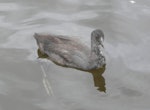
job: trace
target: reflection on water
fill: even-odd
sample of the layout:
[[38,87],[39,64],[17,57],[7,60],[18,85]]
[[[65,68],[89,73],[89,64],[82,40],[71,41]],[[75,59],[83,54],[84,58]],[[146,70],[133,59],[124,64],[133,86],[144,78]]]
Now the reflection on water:
[[[106,92],[105,83],[105,78],[101,75],[104,73],[106,65],[105,65],[101,68],[87,71],[84,72],[88,72],[92,74],[95,87],[98,87],[98,89],[96,89],[102,92]],[[47,58],[48,60],[48,55],[46,54],[42,54],[39,49],[37,50],[38,58]],[[54,62],[56,64],[60,66],[61,66],[63,65],[60,65]],[[43,70],[43,73],[45,73],[44,70],[45,69],[41,69]],[[64,67],[66,67],[66,66],[62,66]],[[83,71],[85,70],[80,70],[82,71]],[[47,74],[43,75],[45,76]],[[79,70],[81,69],[77,69]],[[46,89],[47,91],[47,88]]]
[[103,68],[100,68],[95,70],[87,71],[90,72],[92,74],[94,82],[95,87],[98,87],[98,90],[104,92],[106,92],[105,82],[105,78],[101,75],[104,73],[105,69],[106,64],[105,66],[104,64]]
[[41,66],[40,64],[42,72],[43,76],[42,74],[43,78],[42,77],[43,81],[43,84],[48,95],[50,96],[53,95],[51,96],[55,95],[53,93],[53,89],[52,91],[51,85],[48,79],[47,80],[47,75],[45,71],[45,69],[42,64]]

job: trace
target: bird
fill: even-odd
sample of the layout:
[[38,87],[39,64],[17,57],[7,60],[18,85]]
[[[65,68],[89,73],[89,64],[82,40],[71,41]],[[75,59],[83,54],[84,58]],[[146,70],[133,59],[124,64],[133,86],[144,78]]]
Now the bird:
[[91,48],[87,46],[78,39],[78,40],[72,37],[64,36],[65,35],[44,34],[36,33],[35,32],[34,37],[41,53],[44,54],[48,55],[48,59],[49,59],[55,63],[60,65],[83,70],[90,70],[102,68],[106,63],[106,60],[104,54],[103,56],[102,48],[104,48],[103,44],[104,40],[104,35],[103,31],[99,29],[96,29],[91,32]]

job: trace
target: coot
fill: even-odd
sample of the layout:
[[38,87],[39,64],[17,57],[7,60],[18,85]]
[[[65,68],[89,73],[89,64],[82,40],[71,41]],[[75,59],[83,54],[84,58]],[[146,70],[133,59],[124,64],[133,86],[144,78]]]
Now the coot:
[[85,70],[89,70],[101,68],[106,62],[105,63],[105,58],[102,52],[104,37],[103,31],[99,29],[95,29],[91,34],[91,49],[86,46],[82,43],[79,42],[79,40],[74,39],[70,37],[59,35],[54,35],[50,34],[46,35],[36,33],[34,34],[34,38],[35,38],[40,50],[43,54],[47,54],[50,60],[63,66],[65,66],[80,69]]

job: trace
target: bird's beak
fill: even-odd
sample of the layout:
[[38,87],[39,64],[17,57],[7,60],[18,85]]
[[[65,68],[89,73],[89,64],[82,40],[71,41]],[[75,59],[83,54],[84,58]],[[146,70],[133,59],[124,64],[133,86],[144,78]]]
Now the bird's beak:
[[103,43],[104,41],[103,36],[102,38],[101,36],[100,43],[101,47],[105,48],[104,47]]

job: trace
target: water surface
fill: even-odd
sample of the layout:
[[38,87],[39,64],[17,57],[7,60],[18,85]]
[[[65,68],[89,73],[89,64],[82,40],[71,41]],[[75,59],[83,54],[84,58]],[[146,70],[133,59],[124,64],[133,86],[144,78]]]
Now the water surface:
[[[149,25],[150,19],[150,2],[147,0],[107,0],[73,0],[46,0],[42,1],[38,0],[0,0],[0,80],[0,110],[25,110],[29,109],[36,110],[81,110],[108,110],[112,109],[119,110],[149,110],[150,108],[149,101],[150,103],[150,85],[149,87],[150,79],[149,75],[150,73],[150,58],[149,54],[150,50],[150,43],[149,45],[150,37]],[[35,39],[32,37],[35,32],[50,33],[76,36],[78,38],[90,48],[90,32],[97,28],[103,29],[105,36],[105,53],[107,64],[105,68],[94,71],[82,71],[71,68],[62,67],[46,59],[38,58],[37,47]]]

